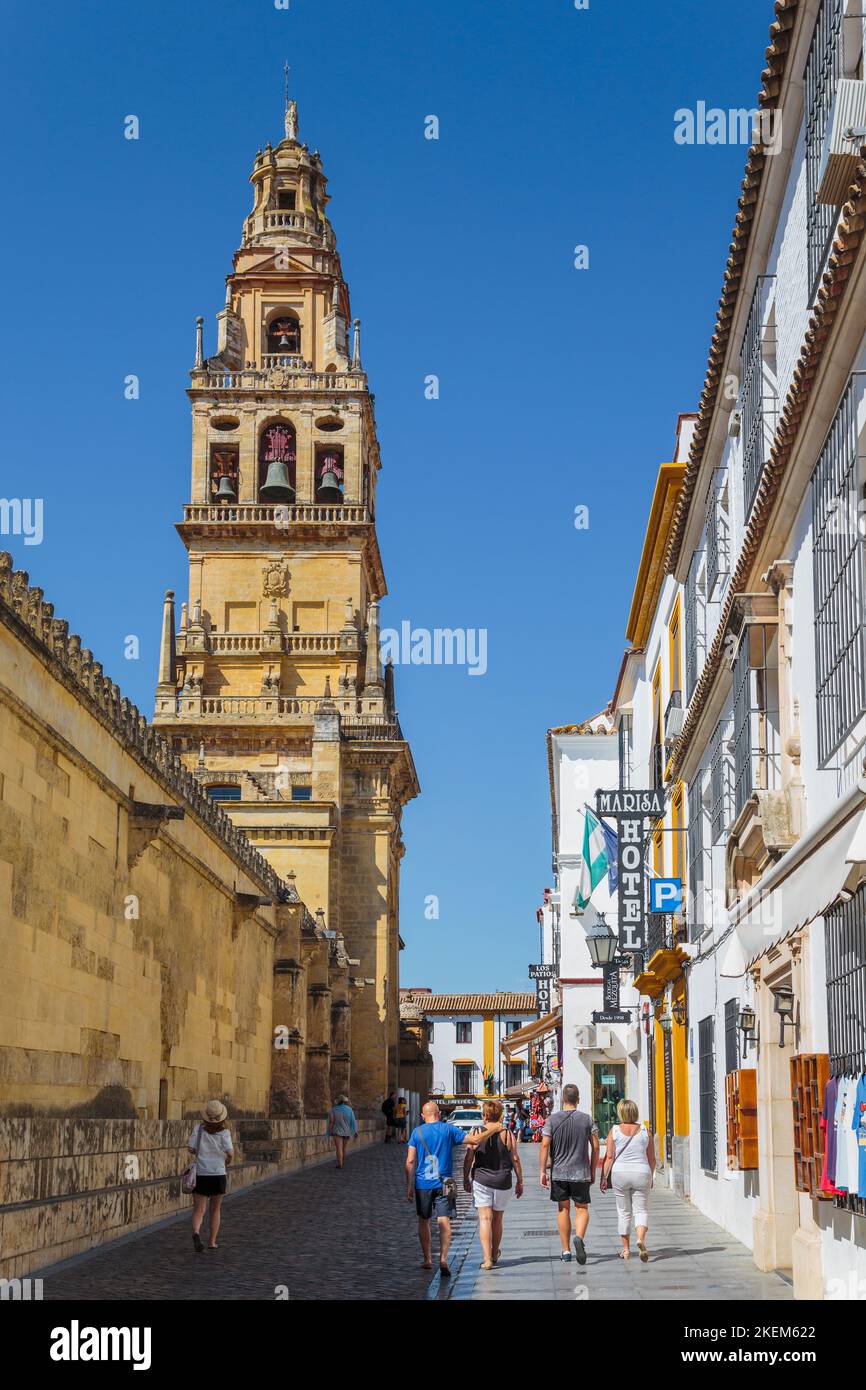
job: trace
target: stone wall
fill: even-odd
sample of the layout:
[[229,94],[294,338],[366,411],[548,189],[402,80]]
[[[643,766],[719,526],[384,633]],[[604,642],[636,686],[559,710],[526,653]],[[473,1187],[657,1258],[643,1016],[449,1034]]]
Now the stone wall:
[[0,928],[4,965],[0,1002],[0,1113],[178,1119],[212,1096],[223,1096],[233,1113],[266,1114],[271,1074],[273,956],[282,914],[297,912],[287,888],[113,687],[75,640],[57,633],[49,605],[0,559]]
[[[0,1278],[21,1277],[189,1207],[191,1198],[180,1191],[180,1177],[188,1158],[186,1146],[194,1121],[59,1119],[33,1118],[0,1119]],[[318,1160],[332,1151],[323,1119],[252,1119],[232,1122],[236,1158],[230,1169],[229,1192]],[[362,1147],[381,1138],[382,1122],[359,1121],[359,1137],[352,1148]]]

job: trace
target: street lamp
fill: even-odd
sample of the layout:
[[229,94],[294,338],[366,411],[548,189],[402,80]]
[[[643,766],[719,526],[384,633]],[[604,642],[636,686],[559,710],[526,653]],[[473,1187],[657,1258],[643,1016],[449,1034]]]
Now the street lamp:
[[738,1016],[738,1026],[743,1038],[743,1053],[744,1059],[748,1054],[748,1044],[757,1042],[756,1029],[756,1013],[753,1006],[745,1004],[740,1008]]
[[672,1005],[671,1011],[675,1022],[680,1026],[685,1022],[686,1014],[686,1007],[683,1000],[679,997]]
[[619,941],[606,923],[603,914],[598,913],[598,924],[586,930],[586,941],[591,960],[594,967],[605,967],[611,964],[617,955]]
[[672,1030],[672,1017],[667,1011],[656,1014],[656,1020],[664,1033],[669,1034]]
[[785,1043],[785,1026],[791,1026],[796,1029],[797,1024],[793,1017],[795,1000],[794,991],[788,984],[778,987],[772,991],[775,1011],[780,1016],[780,1031],[779,1046],[784,1049]]

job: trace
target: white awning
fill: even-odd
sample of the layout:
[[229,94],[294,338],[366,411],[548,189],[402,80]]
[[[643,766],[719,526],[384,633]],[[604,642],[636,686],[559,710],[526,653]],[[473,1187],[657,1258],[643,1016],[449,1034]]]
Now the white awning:
[[773,947],[823,914],[839,897],[843,891],[853,892],[866,874],[866,816],[862,790],[858,787],[823,821],[793,846],[764,876],[761,882],[736,905],[731,914],[735,929],[725,945],[720,968],[721,976],[735,977],[743,975],[751,964]]

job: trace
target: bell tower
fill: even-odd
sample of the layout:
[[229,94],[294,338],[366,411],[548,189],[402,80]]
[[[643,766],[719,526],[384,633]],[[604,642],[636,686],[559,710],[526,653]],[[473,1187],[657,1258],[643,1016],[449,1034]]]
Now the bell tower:
[[[376,482],[381,465],[373,404],[361,358],[359,320],[354,320],[328,210],[327,182],[319,154],[300,142],[296,104],[287,98],[283,141],[257,151],[251,176],[253,199],[217,318],[216,352],[205,356],[203,320],[197,320],[195,357],[188,394],[192,405],[191,497],[177,528],[189,556],[189,591],[177,625],[173,596],[165,596],[155,721],[209,792],[314,911],[323,908],[325,929],[343,938],[352,980],[350,1055],[331,1059],[331,1078],[350,1076],[352,1103],[372,1110],[397,1082],[399,1035],[398,903],[402,808],[420,789],[394,704],[392,671],[381,671],[378,607],[387,589],[376,534]],[[327,1008],[327,981],[315,985]]]

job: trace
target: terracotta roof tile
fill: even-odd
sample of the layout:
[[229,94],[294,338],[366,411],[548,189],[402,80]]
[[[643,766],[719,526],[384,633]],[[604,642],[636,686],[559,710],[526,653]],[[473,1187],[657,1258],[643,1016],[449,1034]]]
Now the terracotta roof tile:
[[416,1001],[424,1014],[438,1013],[453,1014],[487,1012],[508,1013],[537,1012],[536,996],[530,992],[495,992],[493,993],[477,993],[420,995]]

